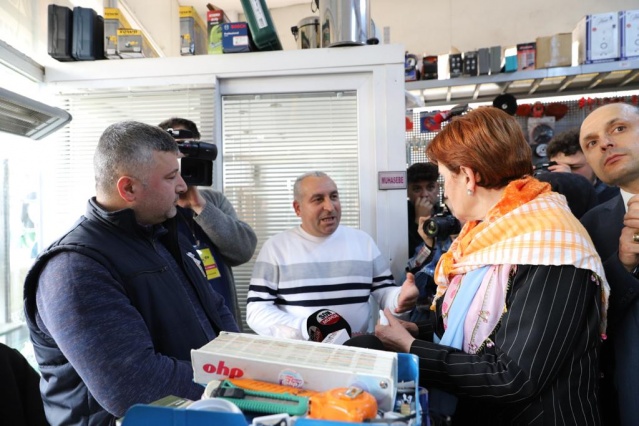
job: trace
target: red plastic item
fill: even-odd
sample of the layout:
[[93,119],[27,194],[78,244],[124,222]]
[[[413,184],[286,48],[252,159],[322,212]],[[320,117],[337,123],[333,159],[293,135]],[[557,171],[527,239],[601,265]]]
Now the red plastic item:
[[537,118],[543,117],[545,108],[541,102],[536,102],[532,107],[531,116]]

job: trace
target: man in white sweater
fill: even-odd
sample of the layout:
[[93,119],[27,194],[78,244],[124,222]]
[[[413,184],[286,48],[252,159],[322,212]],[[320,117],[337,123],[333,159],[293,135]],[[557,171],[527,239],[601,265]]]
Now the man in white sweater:
[[282,335],[282,330],[294,330],[295,337],[308,339],[306,319],[319,309],[326,308],[335,311],[349,323],[353,335],[368,332],[371,315],[369,296],[373,296],[381,308],[388,308],[397,315],[410,311],[415,305],[418,294],[413,275],[409,274],[402,287],[396,286],[388,263],[370,236],[361,230],[340,226],[341,208],[337,186],[329,176],[322,172],[309,172],[299,177],[294,184],[294,210],[301,219],[301,225],[271,237],[263,246],[255,264],[247,298],[247,324],[259,335]]

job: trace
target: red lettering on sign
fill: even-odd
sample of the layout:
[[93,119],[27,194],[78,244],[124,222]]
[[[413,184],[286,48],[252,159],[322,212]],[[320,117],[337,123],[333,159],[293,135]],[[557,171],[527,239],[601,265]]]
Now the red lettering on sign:
[[226,376],[230,378],[241,378],[244,374],[243,370],[236,368],[230,368],[225,365],[223,361],[219,361],[217,366],[208,363],[203,365],[203,369],[206,373],[211,374],[215,374],[223,376]]

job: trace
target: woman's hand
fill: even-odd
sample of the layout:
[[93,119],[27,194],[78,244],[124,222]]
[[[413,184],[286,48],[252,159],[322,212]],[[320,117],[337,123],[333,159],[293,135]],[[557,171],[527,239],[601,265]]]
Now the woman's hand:
[[377,324],[375,328],[375,334],[383,343],[386,348],[397,352],[408,353],[412,344],[415,339],[400,321],[386,308],[384,314],[388,321],[388,325]]

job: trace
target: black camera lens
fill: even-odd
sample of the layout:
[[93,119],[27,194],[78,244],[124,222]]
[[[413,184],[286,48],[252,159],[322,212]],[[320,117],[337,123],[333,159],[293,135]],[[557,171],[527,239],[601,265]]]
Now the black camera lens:
[[458,234],[461,230],[461,224],[458,219],[449,214],[447,215],[437,215],[423,223],[423,231],[429,236],[437,240],[441,240],[447,238],[452,235]]
[[533,176],[535,177],[541,174],[550,172],[549,167],[553,166],[558,164],[554,161],[538,164],[533,167]]

